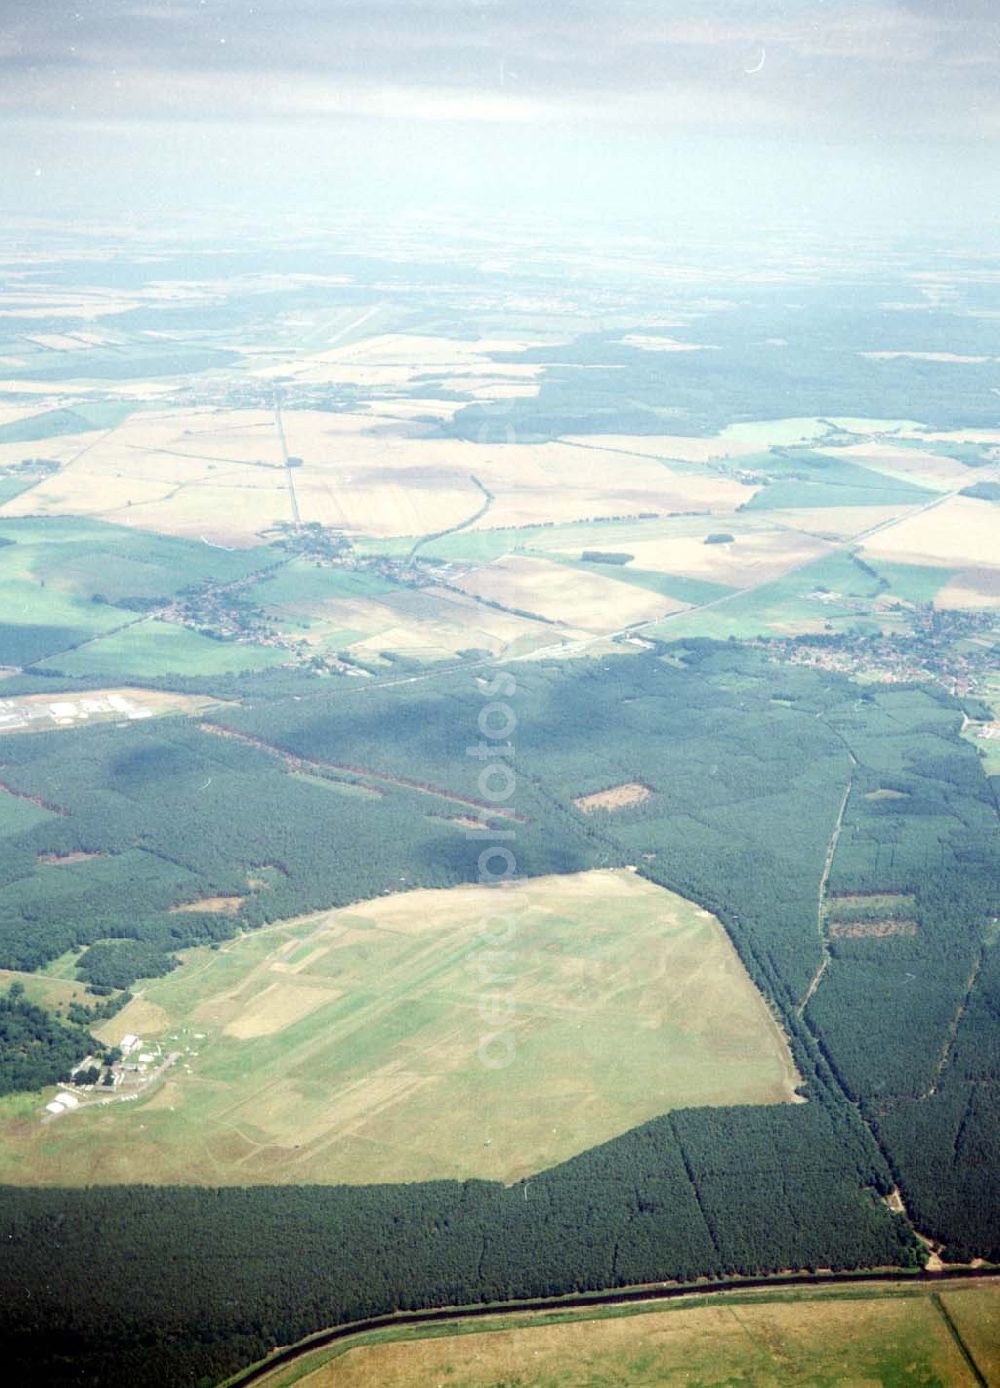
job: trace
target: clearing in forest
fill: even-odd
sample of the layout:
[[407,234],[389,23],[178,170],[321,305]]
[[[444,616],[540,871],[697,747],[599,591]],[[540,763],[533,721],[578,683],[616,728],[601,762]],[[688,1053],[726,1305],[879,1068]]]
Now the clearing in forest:
[[883,920],[831,920],[827,928],[830,938],[885,938],[893,936],[915,936],[918,932],[918,925],[913,920],[885,919]]
[[0,1179],[55,1184],[106,1182],[201,1183],[370,1182],[477,1177],[512,1180],[566,1159],[674,1107],[709,1104],[790,1102],[798,1079],[786,1042],[718,921],[706,911],[624,869],[529,879],[501,889],[471,886],[401,893],[252,933],[218,948],[191,951],[183,967],[144,986],[142,995],[99,1030],[112,1043],[131,1031],[181,1056],[159,1087],[142,1100],[80,1110],[49,1126],[39,1124],[37,1095],[0,1106],[3,1158]]
[[652,793],[649,787],[640,782],[627,782],[614,787],[575,798],[572,803],[586,814],[598,810],[612,811],[629,807],[649,799]]
[[0,733],[48,731],[55,728],[72,727],[96,723],[136,721],[163,714],[199,712],[220,702],[209,697],[135,688],[112,689],[87,691],[81,694],[35,694],[0,700]]

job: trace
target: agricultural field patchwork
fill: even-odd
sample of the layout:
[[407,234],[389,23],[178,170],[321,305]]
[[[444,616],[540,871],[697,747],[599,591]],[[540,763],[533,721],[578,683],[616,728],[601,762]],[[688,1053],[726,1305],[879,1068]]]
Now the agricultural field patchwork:
[[[425,663],[451,659],[464,650],[519,656],[557,641],[571,643],[697,609],[669,628],[676,635],[783,635],[827,629],[814,607],[784,609],[785,590],[757,592],[830,555],[858,551],[868,563],[925,573],[921,594],[941,609],[978,612],[1000,604],[993,503],[961,491],[989,485],[999,465],[985,443],[949,442],[949,436],[902,432],[908,421],[784,420],[730,426],[713,436],[576,435],[547,439],[449,436],[434,415],[396,414],[378,397],[356,412],[270,408],[175,407],[152,398],[141,408],[69,395],[8,428],[48,431],[43,462],[32,461],[28,441],[0,442],[0,522],[2,537],[37,547],[75,522],[79,539],[121,534],[124,559],[95,594],[113,606],[100,612],[82,569],[42,585],[29,579],[19,562],[28,551],[7,556],[10,661],[100,677],[252,669],[350,650],[377,663],[385,650]],[[137,655],[130,663],[116,635],[78,653],[78,646],[124,624],[114,602],[176,593],[164,574],[182,560],[191,577],[236,578],[243,553],[244,570],[270,568],[271,580],[250,594],[262,603],[279,636],[277,657],[245,639],[243,652],[213,653],[199,641],[172,639],[155,627],[124,633]],[[341,554],[322,570],[280,552],[276,543],[304,524],[338,537]],[[615,566],[583,560],[592,551],[627,556]],[[857,608],[828,613],[835,631]],[[731,589],[746,599],[714,610]],[[151,590],[155,570],[163,572],[164,588]]]

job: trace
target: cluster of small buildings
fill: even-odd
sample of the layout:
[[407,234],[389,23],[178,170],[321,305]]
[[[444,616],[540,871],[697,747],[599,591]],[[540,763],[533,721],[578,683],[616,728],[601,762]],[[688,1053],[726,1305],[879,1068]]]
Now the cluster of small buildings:
[[[788,638],[761,638],[754,643],[795,662],[884,684],[938,682],[956,697],[987,695],[995,669],[994,644],[995,615],[989,612],[918,609],[907,613],[913,628],[905,631],[846,632]],[[873,615],[894,611],[891,599],[876,603]],[[826,598],[820,591],[811,595],[818,600]]]
[[[72,1072],[67,1086],[45,1105],[45,1112],[53,1118],[81,1107],[81,1100],[100,1092],[110,1091],[109,1096],[138,1098],[138,1091],[148,1078],[147,1071],[149,1066],[159,1063],[162,1058],[159,1046],[149,1051],[142,1051],[142,1038],[129,1032],[121,1038],[118,1047],[121,1058],[108,1065],[101,1058],[89,1055],[79,1062]],[[122,1089],[133,1089],[137,1092],[123,1096],[114,1094]]]
[[141,1051],[142,1042],[140,1037],[130,1033],[122,1037],[119,1046],[122,1059],[110,1067],[116,1085],[120,1083],[128,1076],[138,1079],[144,1078],[147,1067],[161,1058],[159,1046],[155,1051]]

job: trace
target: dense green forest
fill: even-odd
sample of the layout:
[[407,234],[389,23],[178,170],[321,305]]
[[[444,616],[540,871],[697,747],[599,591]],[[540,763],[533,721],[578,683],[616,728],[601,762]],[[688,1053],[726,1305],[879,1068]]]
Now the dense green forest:
[[23,1090],[36,1090],[68,1079],[70,1071],[91,1052],[98,1052],[102,1049],[79,1021],[60,1019],[25,998],[22,984],[14,983],[0,998],[0,1095]]
[[[719,312],[697,313],[688,327],[665,334],[715,350],[662,353],[630,342],[619,328],[586,332],[564,345],[494,353],[496,361],[541,365],[540,389],[535,395],[516,398],[502,416],[480,403],[465,404],[443,428],[451,436],[501,443],[513,432],[521,441],[577,434],[712,434],[735,421],[793,417],[910,418],[918,400],[921,420],[938,429],[993,426],[995,413],[989,398],[991,327],[956,309],[895,306],[890,320],[868,292],[847,297],[827,285],[797,286],[796,303],[782,302],[766,289],[745,286]],[[943,376],[934,363],[905,356],[876,360],[864,357],[864,349],[885,349],[887,330],[897,350],[933,352],[944,333],[956,352],[978,357]],[[886,283],[886,298],[895,297]]]
[[[0,963],[31,968],[81,945],[78,972],[100,986],[118,986],[170,966],[178,948],[284,916],[404,887],[476,880],[480,846],[447,820],[474,815],[512,831],[521,875],[627,864],[716,912],[789,1038],[809,1102],[785,1107],[688,1110],[656,1121],[510,1191],[486,1184],[235,1191],[6,1191],[7,1259],[22,1293],[4,1309],[21,1364],[29,1364],[44,1325],[51,1340],[50,1382],[124,1383],[144,1354],[145,1382],[195,1382],[326,1322],[376,1309],[572,1289],[663,1277],[795,1267],[912,1263],[919,1257],[910,1225],[881,1199],[898,1183],[918,1228],[946,1244],[946,1257],[1000,1256],[1000,1207],[996,796],[974,748],[961,738],[961,706],[933,687],[861,688],[840,675],[781,663],[733,643],[690,641],[638,654],[512,667],[500,687],[517,720],[509,741],[491,748],[514,771],[511,799],[491,805],[476,748],[488,680],[468,670],[357,693],[354,682],[298,679],[204,716],[2,739],[3,784],[49,807],[43,818],[0,839]],[[634,780],[652,792],[640,805],[583,815],[573,799]],[[228,894],[243,899],[236,914],[170,908]],[[60,1377],[59,1354],[72,1355],[92,1377]],[[65,1260],[53,1277],[50,1252],[57,1224]],[[52,867],[49,854],[94,855]],[[125,1267],[137,1294],[120,1294]]]
[[688,1111],[655,1121],[512,1188],[481,1181],[362,1187],[128,1188],[77,1190],[0,1189],[0,1241],[18,1278],[4,1305],[6,1363],[18,1383],[158,1388],[215,1381],[278,1343],[287,1343],[323,1325],[394,1309],[540,1295],[701,1274],[776,1271],[786,1266],[918,1265],[918,1249],[907,1224],[877,1197],[888,1179],[876,1149],[860,1140],[846,1146],[823,1104],[801,1108],[752,1108]]

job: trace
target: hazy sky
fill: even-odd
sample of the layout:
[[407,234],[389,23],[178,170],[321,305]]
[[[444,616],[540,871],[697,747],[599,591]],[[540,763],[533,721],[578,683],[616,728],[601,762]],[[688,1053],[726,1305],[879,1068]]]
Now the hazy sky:
[[762,215],[785,200],[793,208],[898,211],[909,218],[935,198],[950,215],[976,218],[1000,195],[1000,2],[991,0],[367,0],[0,0],[0,152],[7,170],[3,200],[8,207],[149,206],[256,200],[265,212],[293,197],[326,206],[411,204],[423,198],[486,207],[570,203],[637,217],[687,204],[696,212]]

